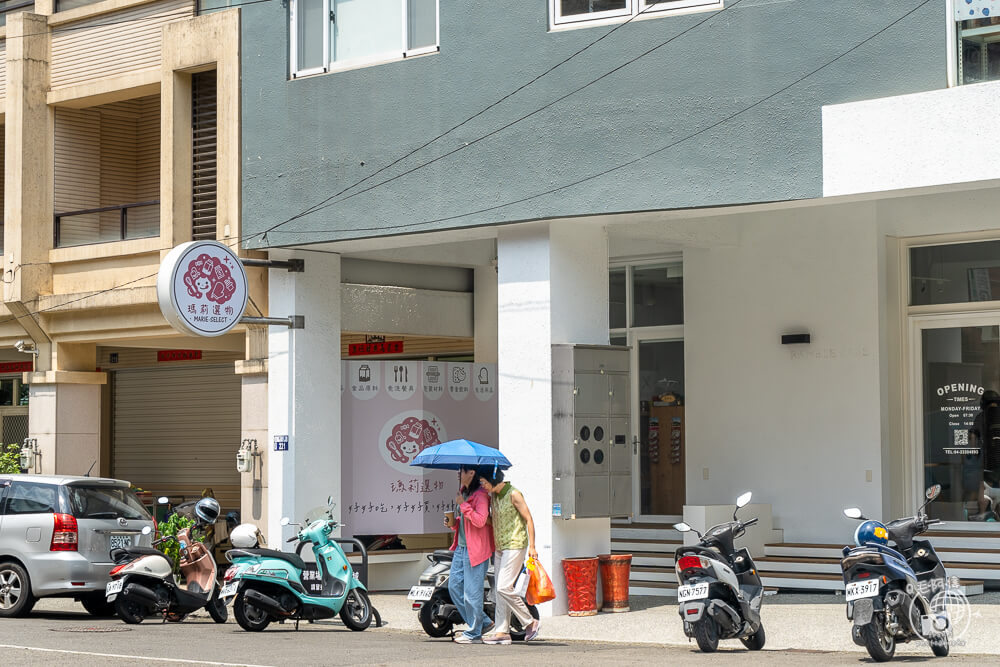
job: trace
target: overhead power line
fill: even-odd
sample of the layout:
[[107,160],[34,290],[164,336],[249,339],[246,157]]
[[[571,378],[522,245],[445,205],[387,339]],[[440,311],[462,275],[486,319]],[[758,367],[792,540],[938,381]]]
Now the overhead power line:
[[468,212],[420,222],[394,225],[382,225],[375,227],[356,227],[346,230],[305,230],[299,231],[273,230],[269,233],[284,234],[336,234],[346,232],[361,232],[406,229],[426,226],[490,212],[537,199],[596,179],[635,164],[674,147],[715,128],[767,102],[840,60],[893,27],[933,0],[924,0],[917,5],[884,27],[850,48],[788,84],[751,104],[679,139],[615,166],[565,184],[518,199]]
[[537,114],[612,74],[635,61],[664,46],[740,4],[744,0],[736,0],[729,5],[713,13],[645,52],[576,89],[541,107],[507,124],[439,156],[371,186],[334,201],[339,196],[385,171],[458,129],[502,103],[600,42],[635,19],[656,7],[655,3],[604,33],[599,37],[555,64],[476,113],[428,141],[413,149],[374,172],[299,213],[260,232],[243,236],[244,241],[258,236],[262,239],[270,232],[288,223],[396,180],[448,157],[507,129]]

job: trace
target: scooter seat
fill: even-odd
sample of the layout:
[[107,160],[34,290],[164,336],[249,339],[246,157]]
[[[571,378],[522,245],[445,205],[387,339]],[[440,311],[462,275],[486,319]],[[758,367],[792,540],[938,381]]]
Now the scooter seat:
[[168,560],[173,560],[160,550],[149,547],[136,546],[127,548],[126,551],[130,554],[138,556],[157,555],[164,557]]
[[246,548],[239,550],[244,552],[259,556],[284,560],[288,562],[298,569],[305,569],[306,564],[298,555],[286,552],[263,548]]

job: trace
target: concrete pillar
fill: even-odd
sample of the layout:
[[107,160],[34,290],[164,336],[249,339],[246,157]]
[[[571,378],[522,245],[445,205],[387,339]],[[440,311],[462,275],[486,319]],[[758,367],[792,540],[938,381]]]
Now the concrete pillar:
[[47,259],[52,246],[54,156],[53,147],[53,112],[46,99],[49,82],[49,31],[46,16],[25,12],[8,15],[6,30],[7,41],[6,63],[7,71],[5,143],[4,238],[4,270],[13,272],[4,285],[4,301],[30,302],[40,294],[51,294],[51,266]]
[[[296,330],[275,326],[269,327],[267,404],[268,412],[268,482],[267,537],[271,546],[281,549],[284,539],[294,534],[292,528],[281,529],[279,522],[283,515],[300,522],[308,510],[323,504],[330,494],[337,504],[335,517],[341,518],[341,339],[340,256],[335,254],[270,251],[271,259],[301,258],[305,260],[304,274],[272,269],[269,273],[269,315],[276,316],[304,315],[306,328]],[[274,451],[274,436],[288,436],[288,451]]]
[[497,298],[498,282],[496,265],[484,267],[475,267],[474,273],[474,358],[476,363],[497,363]]
[[541,606],[541,614],[563,614],[567,606],[561,560],[566,557],[596,555],[610,551],[610,519],[553,519],[552,514],[552,345],[557,343],[608,344],[608,238],[603,227],[588,223],[559,221],[527,228],[500,230],[498,240],[498,361],[499,435],[500,447],[513,462],[509,478],[524,494],[535,521],[537,550],[559,594],[553,604]]
[[107,382],[107,373],[49,371],[40,373],[25,373],[29,388],[29,437],[36,439],[40,455],[33,470],[28,472],[48,474],[85,475],[94,463],[92,475],[100,476],[101,436],[101,386]]

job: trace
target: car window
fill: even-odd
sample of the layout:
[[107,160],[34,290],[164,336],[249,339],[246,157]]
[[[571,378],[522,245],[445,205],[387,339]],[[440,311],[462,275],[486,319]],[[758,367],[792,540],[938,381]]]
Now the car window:
[[121,517],[128,519],[142,519],[147,520],[151,518],[145,508],[131,490],[123,488],[105,487],[93,487],[73,485],[67,487],[69,495],[71,509],[74,516],[79,519],[113,519]]
[[19,482],[13,482],[8,490],[6,504],[4,513],[8,515],[25,514],[52,513],[58,512],[58,495],[56,486],[46,484]]

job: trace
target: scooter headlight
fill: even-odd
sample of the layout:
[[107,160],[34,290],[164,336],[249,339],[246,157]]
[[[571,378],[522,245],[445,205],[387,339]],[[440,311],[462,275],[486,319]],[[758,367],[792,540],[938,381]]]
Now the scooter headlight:
[[447,582],[449,577],[449,573],[443,573],[437,575],[435,579],[435,587],[439,587],[444,586]]

